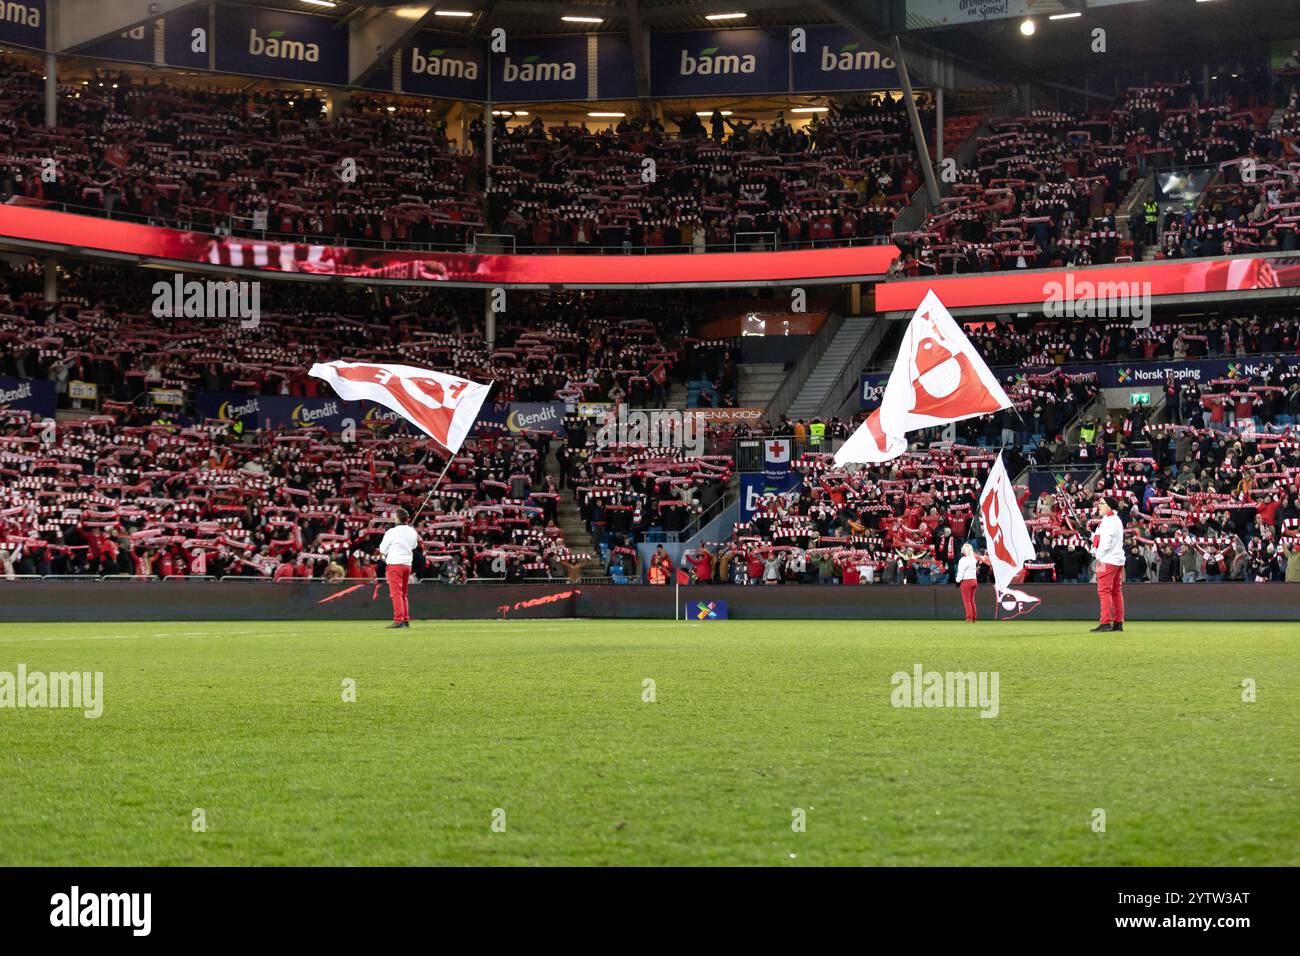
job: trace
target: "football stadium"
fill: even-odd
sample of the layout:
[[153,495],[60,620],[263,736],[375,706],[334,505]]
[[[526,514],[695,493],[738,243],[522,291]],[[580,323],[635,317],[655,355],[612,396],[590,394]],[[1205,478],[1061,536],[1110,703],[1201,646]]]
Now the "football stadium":
[[[1300,4],[1280,0],[21,0],[0,6],[0,864],[12,867],[1280,867],[1300,862]],[[109,914],[75,887],[48,913],[53,926],[108,926]],[[1170,917],[1250,923],[1249,905],[1222,909]],[[1105,919],[1150,912],[1107,891]]]

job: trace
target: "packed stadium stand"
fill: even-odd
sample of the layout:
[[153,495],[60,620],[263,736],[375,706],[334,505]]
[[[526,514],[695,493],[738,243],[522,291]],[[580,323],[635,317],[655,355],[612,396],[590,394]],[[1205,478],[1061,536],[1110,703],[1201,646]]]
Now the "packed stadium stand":
[[[604,34],[587,37],[587,100],[420,95],[401,59],[371,63],[365,84],[166,66],[166,42],[152,65],[89,56],[47,77],[48,63],[18,42],[0,55],[0,213],[42,208],[85,220],[260,240],[255,252],[204,257],[205,275],[257,280],[263,308],[251,326],[217,315],[161,315],[152,282],[181,272],[187,262],[70,243],[7,241],[0,276],[0,397],[0,521],[0,574],[370,579],[376,540],[399,505],[415,513],[424,548],[415,575],[449,583],[562,579],[620,583],[917,584],[950,582],[964,541],[984,542],[974,506],[990,465],[1001,451],[1033,531],[1039,558],[1024,569],[1029,581],[1088,581],[1093,503],[1106,494],[1124,500],[1132,581],[1282,580],[1300,537],[1297,508],[1300,312],[1259,296],[1292,283],[1300,215],[1300,109],[1295,58],[1251,55],[1222,79],[1190,51],[1078,86],[917,82],[910,103],[899,73],[878,57],[841,87],[802,87],[792,59],[782,87],[661,94],[650,88],[600,111]],[[1147,322],[1062,319],[1015,297],[960,311],[966,332],[1015,407],[912,434],[907,454],[884,466],[836,468],[831,457],[872,409],[858,381],[891,368],[900,330],[872,306],[880,288],[935,276],[999,275],[1185,261],[1222,269],[1224,288],[1178,287]],[[891,244],[897,253],[885,274],[835,285],[815,273],[722,292],[669,271],[651,283],[514,283],[507,310],[491,305],[491,289],[417,270],[301,268],[294,283],[255,269],[282,256],[327,262],[321,248],[432,249],[528,259],[708,252],[776,256],[792,250]],[[401,361],[492,384],[491,407],[455,456],[379,414],[345,434],[322,406],[335,396],[309,368],[337,359]],[[766,468],[769,439],[787,440],[791,481],[782,491],[745,483]],[[1124,405],[1119,386],[1133,362],[1168,366],[1141,404]],[[665,413],[657,439],[611,439],[608,432],[627,410]],[[814,414],[792,414],[793,398],[817,370],[833,386]],[[848,54],[858,34],[838,20],[816,24]],[[53,386],[47,415],[24,403],[36,382]],[[772,388],[753,394],[744,385],[756,368],[771,369]],[[257,400],[302,400],[285,422]],[[772,37],[798,23],[754,11]],[[847,316],[863,322],[841,345],[829,348]],[[1192,376],[1182,364],[1233,360]],[[793,301],[822,287],[813,308]]]

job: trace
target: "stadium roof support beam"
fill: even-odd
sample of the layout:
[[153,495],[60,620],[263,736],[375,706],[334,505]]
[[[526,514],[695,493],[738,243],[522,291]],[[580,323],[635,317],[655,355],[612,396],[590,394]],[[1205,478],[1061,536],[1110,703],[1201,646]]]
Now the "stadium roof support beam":
[[368,8],[363,15],[353,18],[349,24],[349,72],[351,85],[359,85],[369,78],[380,64],[392,56],[433,14],[435,3],[421,2],[394,7]]
[[933,164],[930,159],[923,129],[921,125],[910,79],[897,35],[891,37],[891,45],[906,108],[913,134],[920,164],[924,173],[927,192],[932,209],[939,210],[939,192]]
[[648,66],[648,41],[640,15],[639,0],[626,0],[627,23],[632,50],[634,77],[637,97],[643,100],[648,99],[651,93]]
[[702,17],[717,14],[739,11],[752,12],[764,10],[788,10],[799,5],[791,0],[745,0],[739,4],[736,0],[706,0],[684,4],[668,0],[668,2],[643,4],[640,11],[641,18],[646,21],[664,18],[679,18],[685,15]]
[[90,43],[111,38],[136,26],[188,7],[207,5],[207,0],[115,0],[111,3],[100,0],[56,0],[50,6],[57,6],[58,35],[52,48],[59,52],[66,52]]

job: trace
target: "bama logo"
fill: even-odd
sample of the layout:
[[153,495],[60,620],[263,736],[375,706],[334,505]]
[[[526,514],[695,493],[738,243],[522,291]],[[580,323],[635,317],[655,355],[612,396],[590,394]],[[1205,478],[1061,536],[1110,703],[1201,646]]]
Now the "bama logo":
[[0,22],[7,22],[34,29],[41,27],[41,10],[37,7],[15,2],[0,2]]
[[295,406],[291,414],[291,421],[297,427],[313,427],[321,421],[338,415],[339,411],[338,403],[334,401],[328,401],[319,407],[312,407],[302,404]]
[[858,42],[843,45],[837,53],[826,46],[821,47],[820,72],[864,71],[868,70],[895,69],[895,61],[876,50],[860,50]]
[[521,83],[570,81],[576,78],[577,63],[570,61],[540,61],[539,55],[532,54],[525,57],[522,64],[515,64],[507,54],[504,60],[502,78],[504,83]]
[[446,49],[434,49],[425,54],[416,48],[412,47],[409,67],[412,74],[474,80],[478,77],[478,64],[472,60],[445,57]]
[[679,76],[737,74],[752,74],[756,72],[757,64],[754,54],[720,54],[717,47],[710,47],[702,50],[697,56],[692,56],[688,49],[682,49],[679,71]]
[[251,27],[249,33],[248,53],[252,56],[264,56],[268,58],[315,63],[320,60],[320,49],[318,44],[284,38],[285,30],[270,31],[265,38],[259,35],[256,27]]

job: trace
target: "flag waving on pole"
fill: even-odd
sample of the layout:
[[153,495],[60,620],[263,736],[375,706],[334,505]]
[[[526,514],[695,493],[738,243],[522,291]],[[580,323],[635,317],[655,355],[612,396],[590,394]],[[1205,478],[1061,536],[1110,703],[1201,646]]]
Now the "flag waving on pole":
[[879,463],[898,457],[907,449],[906,433],[998,411],[1012,406],[1012,401],[932,289],[928,292],[908,325],[880,405],[834,455],[837,466],[850,462]]
[[490,386],[455,376],[407,365],[336,361],[312,365],[309,374],[327,382],[341,398],[348,401],[367,400],[381,404],[400,415],[454,454],[458,452],[490,390]]
[[995,590],[999,608],[1007,611],[1016,610],[1014,616],[1032,609],[1039,601],[1033,596],[1011,589],[1010,585],[1025,563],[1031,560],[1037,555],[1012,484],[1000,452],[980,494],[979,505],[988,555],[995,582]]

